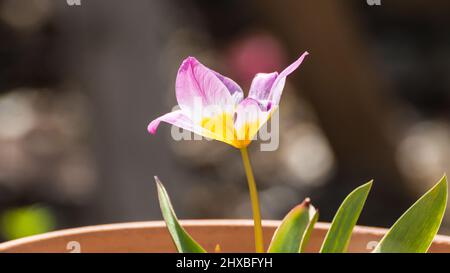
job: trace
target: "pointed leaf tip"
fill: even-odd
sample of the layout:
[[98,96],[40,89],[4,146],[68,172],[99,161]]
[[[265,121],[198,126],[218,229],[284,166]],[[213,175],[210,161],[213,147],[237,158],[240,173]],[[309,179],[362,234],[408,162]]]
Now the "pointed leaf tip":
[[316,211],[310,203],[310,199],[306,198],[303,202],[292,209],[285,217],[275,232],[271,241],[268,251],[270,253],[298,253],[306,244],[312,228],[316,220]]
[[373,252],[380,253],[423,253],[427,252],[433,240],[439,229],[446,209],[448,194],[448,184],[446,175],[444,174],[440,181],[411,206],[394,224],[381,240]]
[[308,207],[311,205],[311,199],[308,197],[306,198],[305,199],[302,203],[303,206]]
[[162,189],[164,189],[165,192],[165,188],[160,180],[158,176],[154,176],[155,183],[157,187],[158,191]]
[[175,245],[179,253],[202,253],[206,252],[186,231],[180,224],[173,209],[170,199],[163,185],[159,179],[155,175],[155,179],[157,187],[158,197],[162,214],[165,221],[170,234]]
[[335,216],[327,233],[320,251],[322,253],[341,253],[346,252],[350,241],[353,229],[356,224],[364,205],[373,183],[372,180],[367,183],[360,186],[354,190],[344,199]]

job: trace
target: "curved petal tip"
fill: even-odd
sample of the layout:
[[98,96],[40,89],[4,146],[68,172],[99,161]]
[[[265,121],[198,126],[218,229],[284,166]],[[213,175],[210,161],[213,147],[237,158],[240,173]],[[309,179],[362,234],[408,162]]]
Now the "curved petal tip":
[[179,70],[184,70],[189,67],[189,66],[194,64],[197,63],[198,63],[198,61],[195,57],[191,56],[189,56],[185,58],[182,62],[180,66]]
[[149,123],[149,124],[147,128],[148,132],[153,135],[155,135],[160,122],[160,121],[161,120],[157,119]]

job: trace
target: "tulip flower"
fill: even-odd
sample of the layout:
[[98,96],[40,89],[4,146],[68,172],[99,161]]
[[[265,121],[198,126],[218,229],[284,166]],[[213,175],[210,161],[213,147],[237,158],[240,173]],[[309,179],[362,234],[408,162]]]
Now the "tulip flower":
[[163,121],[203,136],[221,141],[238,148],[243,148],[248,146],[260,128],[267,121],[278,106],[287,76],[296,70],[308,53],[306,51],[301,57],[280,73],[260,73],[255,76],[251,85],[248,97],[244,99],[244,94],[240,86],[230,79],[206,67],[193,57],[189,57],[184,60],[179,69],[176,81],[176,98],[181,109],[166,114],[152,121],[147,128],[150,133],[155,134],[160,122]]
[[168,113],[152,121],[148,126],[148,131],[154,135],[161,121],[174,125],[202,136],[224,142],[241,150],[242,157],[250,190],[255,226],[255,241],[257,253],[264,251],[258,196],[251,166],[246,147],[250,144],[260,129],[277,109],[279,104],[287,76],[297,69],[309,52],[305,52],[299,58],[280,73],[276,72],[268,73],[258,73],[252,81],[248,96],[245,98],[241,87],[232,80],[206,67],[193,57],[189,57],[184,60],[179,68],[176,80],[176,97],[180,109]]

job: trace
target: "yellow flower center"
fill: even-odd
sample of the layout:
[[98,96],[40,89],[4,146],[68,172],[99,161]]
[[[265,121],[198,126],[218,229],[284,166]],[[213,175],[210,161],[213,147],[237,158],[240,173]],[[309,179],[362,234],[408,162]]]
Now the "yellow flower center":
[[257,134],[260,124],[259,119],[258,121],[245,123],[244,125],[237,129],[235,128],[234,123],[234,116],[230,113],[224,113],[211,117],[203,118],[201,122],[201,126],[205,129],[204,135],[210,138],[224,142],[229,144],[237,148],[243,148],[249,145],[256,134]]

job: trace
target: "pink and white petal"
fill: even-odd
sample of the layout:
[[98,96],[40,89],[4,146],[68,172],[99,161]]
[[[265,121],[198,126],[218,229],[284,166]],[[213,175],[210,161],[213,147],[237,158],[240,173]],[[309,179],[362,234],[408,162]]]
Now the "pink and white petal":
[[206,107],[210,105],[220,106],[226,108],[234,106],[234,102],[233,98],[225,84],[216,76],[215,72],[205,66],[193,57],[189,57],[184,60],[179,69],[176,81],[176,95],[178,103],[182,110],[183,110],[193,116],[193,112],[201,110],[196,108]]
[[272,102],[274,105],[278,105],[282,94],[286,79],[286,77],[298,68],[309,53],[308,52],[304,52],[297,60],[281,72],[275,81],[270,92],[269,98]]
[[259,129],[266,123],[270,116],[273,112],[273,109],[266,111],[264,110],[264,106],[260,104],[260,102],[251,98],[246,98],[239,104],[236,110],[236,118],[234,124],[238,140],[243,141],[251,141],[258,132]]
[[209,131],[197,124],[192,121],[188,116],[184,114],[182,110],[176,110],[166,114],[152,121],[148,126],[148,132],[155,135],[161,121],[174,125],[181,128],[195,133],[202,136],[210,138],[212,137],[213,133]]
[[274,83],[278,76],[278,72],[274,72],[270,73],[260,73],[256,74],[252,81],[248,97],[257,100],[267,100],[270,94],[270,92]]
[[213,71],[215,74],[222,82],[227,88],[233,99],[236,105],[242,101],[244,94],[242,88],[235,82],[231,79],[225,76],[224,76],[217,72]]

